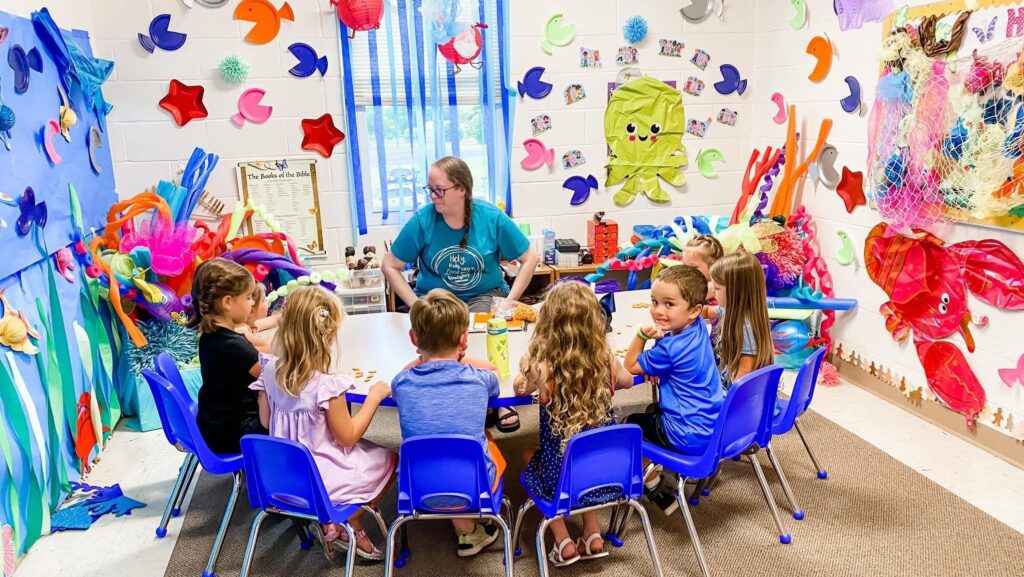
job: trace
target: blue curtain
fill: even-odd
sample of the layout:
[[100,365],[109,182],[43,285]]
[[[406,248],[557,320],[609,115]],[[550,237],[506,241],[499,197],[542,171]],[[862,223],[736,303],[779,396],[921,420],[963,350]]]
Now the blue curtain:
[[[422,191],[431,162],[448,154],[464,158],[474,173],[474,195],[496,203],[503,202],[508,213],[512,212],[509,161],[515,94],[509,70],[508,0],[386,0],[383,19],[379,29],[356,33],[351,40],[349,29],[341,22],[339,31],[342,59],[342,95],[346,115],[350,194],[354,242],[374,224],[402,224],[427,200]],[[434,9],[457,10],[460,29],[471,34],[478,23],[483,48],[471,64],[454,65],[438,52],[434,20],[427,20]]]

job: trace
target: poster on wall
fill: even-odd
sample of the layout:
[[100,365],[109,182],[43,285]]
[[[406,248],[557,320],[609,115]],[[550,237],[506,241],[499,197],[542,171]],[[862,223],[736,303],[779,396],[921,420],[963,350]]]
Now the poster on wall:
[[[297,249],[302,257],[318,259],[328,257],[324,246],[316,168],[316,159],[285,159],[238,162],[237,180],[243,203],[266,208],[274,217],[282,230],[288,231],[295,241]],[[250,234],[271,232],[268,226],[254,217],[248,224]]]
[[870,200],[882,218],[900,230],[943,222],[965,222],[1024,232],[1024,56],[1020,52],[1024,29],[1024,1],[995,0],[958,1],[954,0],[899,10],[883,24],[877,92],[868,124]]

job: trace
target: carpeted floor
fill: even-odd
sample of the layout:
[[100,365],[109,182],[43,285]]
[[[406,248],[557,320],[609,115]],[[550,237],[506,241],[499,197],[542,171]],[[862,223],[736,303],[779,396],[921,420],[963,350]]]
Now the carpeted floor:
[[[813,575],[881,577],[900,576],[1024,575],[1024,537],[916,472],[824,418],[810,412],[800,421],[829,472],[829,480],[819,481],[795,432],[772,442],[807,517],[802,521],[794,521],[765,456],[760,458],[794,543],[781,546],[748,463],[727,463],[713,495],[692,509],[711,573],[716,577]],[[500,541],[474,559],[457,558],[450,522],[424,521],[409,523],[412,554],[409,564],[395,574],[402,577],[503,575]],[[165,575],[196,576],[203,573],[230,486],[230,479],[201,476]],[[288,522],[265,521],[251,575],[283,577],[342,573],[341,561],[329,564],[317,548],[302,552]],[[654,575],[639,523],[634,514],[625,545],[603,560],[580,562],[563,569],[550,568],[553,575],[575,576]],[[665,577],[701,575],[679,511],[667,519],[647,503]],[[516,508],[524,499],[517,483],[522,451],[536,442],[536,409],[523,410],[521,432],[498,439],[509,462],[505,486]],[[253,517],[243,490],[216,569],[221,577],[237,575]],[[519,576],[538,575],[532,532],[537,529],[537,512],[531,512],[524,528],[524,555],[516,560],[515,573]],[[386,446],[398,447],[396,412],[382,408],[367,437]],[[644,391],[634,390],[615,397],[626,413],[641,409]],[[358,577],[382,575],[383,565],[357,565]],[[394,517],[394,491],[382,506],[386,521]]]

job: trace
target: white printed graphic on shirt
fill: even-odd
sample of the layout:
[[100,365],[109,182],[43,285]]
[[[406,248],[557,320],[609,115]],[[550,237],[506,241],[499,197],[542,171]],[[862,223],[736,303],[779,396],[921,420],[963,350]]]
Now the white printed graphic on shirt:
[[462,292],[471,290],[480,284],[484,267],[483,259],[479,252],[470,247],[464,248],[456,245],[443,249],[436,254],[432,262],[431,266],[437,274],[453,292]]

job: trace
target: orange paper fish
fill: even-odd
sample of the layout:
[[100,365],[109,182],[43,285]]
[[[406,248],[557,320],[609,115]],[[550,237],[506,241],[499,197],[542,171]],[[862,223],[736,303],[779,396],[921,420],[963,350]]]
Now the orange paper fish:
[[246,40],[255,44],[267,44],[275,38],[280,30],[282,19],[295,21],[294,13],[290,5],[286,1],[279,10],[268,0],[243,0],[236,8],[233,15],[234,20],[240,20],[254,23],[253,27],[245,37]]
[[3,315],[0,319],[0,345],[6,346],[17,352],[21,352],[30,355],[38,354],[39,350],[31,341],[29,337],[39,340],[40,334],[30,326],[20,312],[12,308],[4,295],[5,289],[0,289],[0,302],[3,306]]
[[[83,472],[89,472],[91,468],[90,457],[93,448],[98,444],[97,433],[98,429],[93,421],[93,400],[89,392],[83,392],[78,403],[77,426],[77,434],[75,444],[75,453],[83,463]],[[100,433],[109,431],[109,427],[103,427]]]

